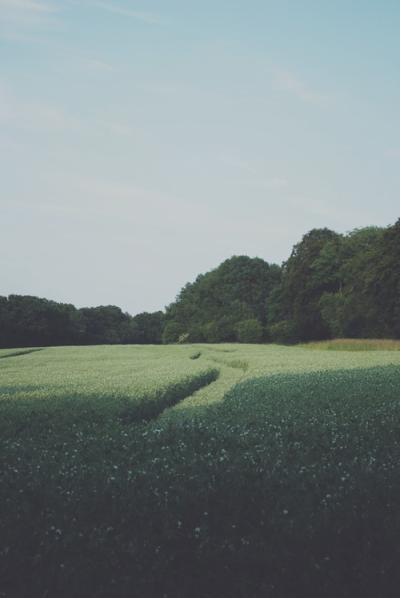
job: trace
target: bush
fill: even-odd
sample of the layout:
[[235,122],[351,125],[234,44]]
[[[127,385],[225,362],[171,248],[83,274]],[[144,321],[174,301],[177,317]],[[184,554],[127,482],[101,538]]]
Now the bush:
[[181,325],[175,322],[169,322],[165,327],[163,331],[162,338],[162,343],[165,344],[177,343],[181,334],[182,334],[182,329]]
[[235,331],[234,324],[230,319],[224,316],[217,320],[205,324],[202,328],[206,343],[219,343],[232,342],[236,341],[236,335]]
[[205,341],[208,343],[216,343],[220,342],[219,332],[218,330],[218,326],[216,322],[209,322],[203,326],[203,332],[205,337]]
[[189,336],[188,341],[191,343],[201,343],[206,342],[206,336],[204,332],[202,327],[200,326],[194,325],[196,326],[192,326],[189,330]]
[[263,334],[263,329],[262,325],[260,321],[256,319],[249,319],[239,322],[236,326],[236,332],[238,341],[242,343],[261,343]]
[[279,344],[285,344],[287,345],[296,344],[300,341],[295,324],[290,320],[283,320],[269,327],[268,330],[271,342]]

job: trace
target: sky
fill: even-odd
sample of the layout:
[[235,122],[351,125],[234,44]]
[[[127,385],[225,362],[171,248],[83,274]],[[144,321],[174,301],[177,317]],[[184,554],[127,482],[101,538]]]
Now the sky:
[[173,301],[184,285],[234,255],[246,255],[279,264],[289,258],[292,248],[310,229],[327,227],[340,233],[370,225],[388,226],[400,218],[400,4],[399,0],[17,0],[0,0],[0,295],[32,295],[82,307],[114,305],[131,314],[161,310]]

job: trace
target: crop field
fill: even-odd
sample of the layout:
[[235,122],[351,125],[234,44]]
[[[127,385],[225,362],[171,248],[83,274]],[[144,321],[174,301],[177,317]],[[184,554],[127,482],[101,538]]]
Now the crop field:
[[124,598],[322,598],[397,598],[400,594],[400,351],[323,351],[268,345],[180,345],[172,346],[106,346],[0,350],[0,597],[9,598]]
[[332,340],[312,342],[300,346],[310,349],[334,351],[400,351],[400,341],[391,339],[334,339]]

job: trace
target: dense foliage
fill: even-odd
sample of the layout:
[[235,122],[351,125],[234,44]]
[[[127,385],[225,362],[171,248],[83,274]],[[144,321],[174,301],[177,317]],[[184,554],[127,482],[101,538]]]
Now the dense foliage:
[[262,339],[280,343],[292,344],[296,342],[346,337],[355,338],[400,338],[400,218],[395,225],[386,228],[370,227],[355,230],[345,235],[339,234],[326,228],[311,230],[295,245],[289,258],[282,266],[270,265],[259,258],[234,257],[182,289],[176,300],[166,311],[167,324],[175,335],[167,335],[163,342],[175,342],[183,332],[189,333],[188,339],[194,342],[211,342],[242,341],[240,334],[245,322],[257,319],[264,332],[257,342]]
[[121,344],[156,344],[161,342],[164,318],[163,312],[147,313],[142,313],[133,317],[116,306],[105,306],[77,309],[72,304],[63,304],[52,301],[31,296],[10,295],[9,298],[0,296],[0,348],[66,345]]
[[[240,340],[241,330],[249,329],[249,322],[253,320],[253,337],[257,343],[262,340],[262,328],[266,323],[266,299],[273,288],[280,281],[281,269],[278,265],[270,265],[262,259],[243,256],[234,256],[221,264],[218,268],[198,277],[194,283],[189,283],[182,289],[175,302],[167,307],[166,316],[168,323],[168,331],[175,330],[175,338],[171,339],[176,341],[182,333],[189,332],[189,342],[227,342]],[[171,323],[176,325],[172,328]]]
[[352,231],[344,235],[325,228],[311,230],[294,246],[290,256],[281,266],[270,264],[260,258],[233,256],[206,274],[200,274],[193,283],[187,283],[165,312],[143,313],[133,317],[114,306],[77,309],[73,306],[35,297],[12,295],[0,298],[0,347],[106,344],[151,344],[185,342],[271,342],[289,344],[335,338],[400,338],[400,218],[394,225],[386,227],[368,227]]
[[[234,598],[355,598],[398,597],[400,548],[399,479],[400,356],[398,352],[343,353],[261,345],[187,347],[63,347],[32,352],[0,351],[0,380],[0,595],[6,598],[28,598],[84,596],[88,598],[195,598],[228,596]],[[166,410],[155,420],[138,421],[145,399]],[[201,387],[199,391],[171,409],[167,406]],[[204,387],[216,367],[220,375],[216,381]]]

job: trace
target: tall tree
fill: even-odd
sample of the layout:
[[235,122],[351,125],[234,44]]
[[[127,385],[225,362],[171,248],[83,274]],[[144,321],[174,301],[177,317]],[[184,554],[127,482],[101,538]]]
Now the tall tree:
[[329,329],[323,319],[318,303],[322,294],[334,290],[337,286],[339,262],[337,255],[339,250],[341,235],[327,228],[313,229],[303,236],[302,240],[294,246],[290,258],[283,264],[282,283],[282,299],[287,311],[287,320],[291,321],[294,331],[298,338],[305,341],[326,338],[329,334]]
[[166,313],[167,321],[177,323],[180,330],[189,332],[189,340],[196,342],[203,340],[210,342],[228,342],[237,340],[237,323],[241,321],[255,319],[259,321],[263,327],[266,322],[266,299],[274,286],[280,278],[281,268],[276,265],[270,265],[260,258],[250,258],[246,256],[233,256],[215,269],[205,274],[198,276],[195,282],[187,284],[181,291],[174,303],[167,307]]
[[83,308],[79,310],[85,320],[85,331],[83,340],[84,344],[119,344],[125,341],[127,327],[128,327],[132,317],[122,312],[121,308],[114,306],[99,306],[92,308]]
[[339,267],[338,274],[339,288],[324,292],[319,303],[322,315],[333,336],[338,337],[353,337],[380,336],[379,325],[372,293],[368,289],[373,278],[373,266],[381,250],[379,244],[384,229],[376,227],[368,227],[360,229],[356,229],[341,238],[338,255],[339,259]]
[[162,341],[162,336],[165,314],[161,311],[151,313],[145,312],[135,315],[132,319],[132,331],[128,341],[135,344],[160,344]]
[[382,335],[392,338],[400,338],[400,217],[395,224],[386,228],[379,239],[379,243],[375,252],[373,264],[370,270],[371,274],[368,286],[368,289],[372,294],[376,311],[375,316],[380,325],[380,331]]

